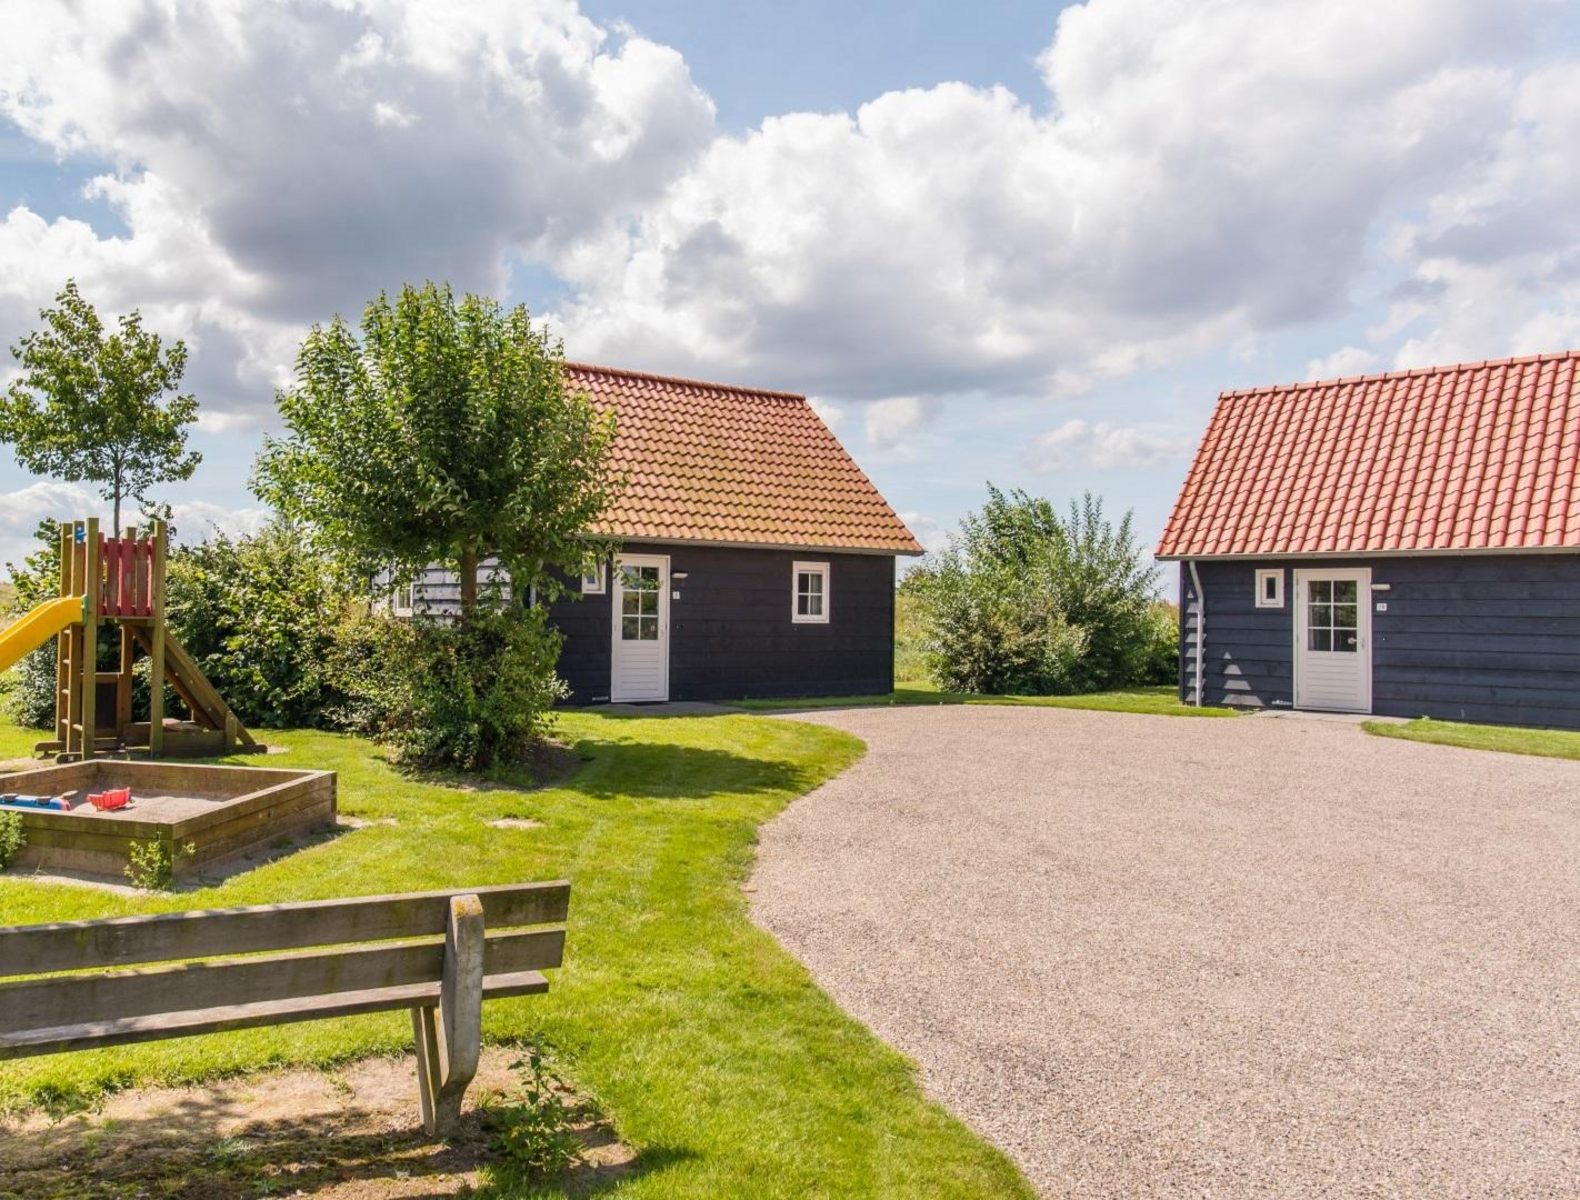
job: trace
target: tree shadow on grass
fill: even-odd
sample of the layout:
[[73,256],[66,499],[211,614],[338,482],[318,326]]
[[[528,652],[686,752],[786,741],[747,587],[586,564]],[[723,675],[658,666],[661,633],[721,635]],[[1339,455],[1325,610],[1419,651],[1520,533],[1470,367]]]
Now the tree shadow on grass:
[[600,799],[700,799],[723,793],[795,792],[806,788],[806,774],[794,763],[736,753],[726,749],[656,744],[582,742],[582,747],[592,760],[574,782],[575,790]]
[[233,1091],[222,1095],[198,1092],[154,1114],[6,1130],[0,1154],[0,1198],[26,1197],[30,1200],[107,1200],[135,1195],[178,1197],[188,1200],[233,1200],[238,1197],[296,1195],[363,1200],[438,1200],[442,1197],[600,1196],[644,1175],[670,1168],[695,1156],[684,1149],[653,1147],[637,1152],[621,1144],[606,1121],[594,1118],[576,1130],[586,1150],[582,1158],[559,1178],[532,1182],[517,1178],[499,1158],[477,1110],[466,1112],[455,1135],[442,1143],[430,1140],[418,1125],[391,1121],[388,1112],[362,1110],[351,1104],[331,1116],[319,1114],[247,1121],[246,1094]]

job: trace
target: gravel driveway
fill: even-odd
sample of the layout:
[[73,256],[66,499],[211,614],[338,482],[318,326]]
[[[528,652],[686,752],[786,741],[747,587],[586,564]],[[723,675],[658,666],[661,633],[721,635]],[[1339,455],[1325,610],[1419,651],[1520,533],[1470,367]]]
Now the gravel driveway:
[[1048,1196],[1566,1196],[1580,1195],[1580,764],[1382,740],[1349,725],[1312,720],[1204,720],[1017,708],[941,707],[828,712],[794,717],[853,731],[870,746],[859,765],[795,804],[765,830],[752,911],[850,1012],[921,1064],[928,1090],[1016,1159]]

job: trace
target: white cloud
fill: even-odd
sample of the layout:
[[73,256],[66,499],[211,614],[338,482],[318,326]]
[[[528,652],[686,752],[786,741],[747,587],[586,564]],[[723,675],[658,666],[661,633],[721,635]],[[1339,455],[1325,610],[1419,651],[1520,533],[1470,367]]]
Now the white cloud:
[[1401,290],[1382,332],[1404,331],[1409,335],[1396,356],[1399,367],[1500,355],[1535,353],[1580,347],[1580,208],[1574,204],[1580,185],[1580,69],[1570,60],[1529,74],[1519,84],[1502,131],[1484,160],[1465,172],[1459,186],[1435,198],[1425,216],[1401,229],[1392,248],[1398,257],[1418,264],[1409,285]]
[[232,412],[216,411],[200,409],[197,420],[197,426],[202,432],[218,435],[249,432],[260,428],[264,422],[263,414],[248,410]]
[[949,540],[949,532],[944,525],[926,514],[914,511],[908,511],[897,514],[928,553],[934,553],[946,547]]
[[66,520],[93,516],[108,517],[108,506],[81,485],[51,481],[40,481],[10,492],[0,493],[0,564],[11,563],[21,566],[26,556],[37,551],[42,544],[33,536],[42,520]]
[[[41,521],[60,521],[98,517],[107,533],[111,507],[92,491],[80,484],[51,481],[40,481],[0,495],[0,566],[8,562],[20,566],[26,556],[37,551],[40,542],[33,536]],[[255,507],[230,508],[205,501],[189,501],[172,505],[172,526],[179,542],[198,543],[220,532],[235,536],[258,532],[271,517],[267,509]],[[135,508],[124,519],[136,522]]]
[[1452,193],[1498,141],[1549,7],[1535,0],[1493,5],[1482,0],[1340,0],[1315,8],[1301,0],[1095,0],[1067,9],[1041,62],[1049,92],[1045,111],[1003,91],[950,84],[882,95],[852,114],[787,114],[742,137],[719,138],[631,229],[615,229],[556,261],[580,292],[559,314],[581,352],[803,383],[849,399],[1063,389],[1071,379],[1111,378],[1252,332],[1286,328],[1343,312],[1384,231],[1437,196]]
[[903,443],[908,435],[926,423],[933,414],[933,406],[921,398],[914,396],[896,396],[874,401],[866,405],[864,416],[864,432],[867,439],[874,447],[883,450],[895,449]]
[[502,288],[507,249],[568,245],[649,200],[712,136],[712,108],[676,52],[633,36],[617,39],[562,0],[494,0],[460,6],[356,0],[330,5],[140,0],[92,7],[7,2],[0,51],[0,115],[58,154],[110,161],[115,169],[90,185],[130,230],[123,236],[99,236],[86,224],[15,208],[0,225],[0,342],[19,333],[71,274],[105,310],[141,307],[153,327],[192,342],[194,390],[219,413],[263,406],[286,375],[305,323],[354,312],[376,291],[431,277],[483,292]]
[[1067,8],[1038,60],[1046,92],[1025,96],[955,83],[882,94],[852,113],[785,113],[740,136],[718,136],[711,104],[676,51],[585,17],[571,0],[485,0],[460,6],[405,0],[341,0],[333,5],[142,0],[91,8],[7,0],[0,52],[0,114],[56,155],[111,164],[89,189],[126,224],[120,235],[20,207],[0,219],[0,345],[15,338],[70,273],[110,313],[140,305],[152,326],[193,345],[189,383],[207,408],[205,429],[238,431],[287,377],[303,327],[407,280],[444,277],[462,288],[499,292],[510,261],[553,267],[571,289],[554,318],[575,356],[818,392],[831,422],[856,403],[875,446],[903,446],[941,397],[1070,396],[1118,376],[1345,313],[1380,275],[1399,284],[1368,340],[1316,363],[1405,362],[1549,349],[1580,341],[1580,69],[1545,26],[1559,7],[1541,0],[1207,0],[1093,0]]
[[1310,380],[1334,379],[1360,375],[1377,370],[1380,358],[1376,352],[1363,347],[1345,346],[1323,357],[1310,360],[1305,367],[1304,378]]
[[195,543],[208,540],[218,532],[233,537],[256,533],[268,524],[272,514],[268,509],[256,507],[229,508],[204,501],[190,501],[172,505],[171,522],[178,540],[184,543]]
[[831,400],[816,396],[809,396],[808,404],[831,431],[837,431],[845,420],[846,412],[842,406]]
[[1027,450],[1026,462],[1034,471],[1047,472],[1076,467],[1104,469],[1140,468],[1159,465],[1185,457],[1195,444],[1192,438],[1151,425],[1125,425],[1104,421],[1093,423],[1080,419],[1072,419],[1036,438]]

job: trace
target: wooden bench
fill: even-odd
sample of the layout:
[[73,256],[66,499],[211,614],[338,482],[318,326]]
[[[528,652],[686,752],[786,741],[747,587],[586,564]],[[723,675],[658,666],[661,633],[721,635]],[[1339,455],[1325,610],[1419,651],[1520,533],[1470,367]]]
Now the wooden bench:
[[482,1000],[546,992],[549,983],[540,972],[562,962],[569,883],[553,882],[164,914],[0,928],[0,978],[61,972],[90,972],[0,982],[0,1060],[28,1056],[404,1008],[412,1010],[423,1124],[431,1136],[442,1136],[454,1128],[465,1089],[476,1073],[481,1047]]

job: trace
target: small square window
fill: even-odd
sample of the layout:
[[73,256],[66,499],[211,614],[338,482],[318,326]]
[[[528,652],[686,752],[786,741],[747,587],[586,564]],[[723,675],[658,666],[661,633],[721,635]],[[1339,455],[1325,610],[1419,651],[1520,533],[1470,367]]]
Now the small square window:
[[414,583],[408,583],[395,588],[391,597],[391,610],[393,615],[408,617],[414,615],[416,587]]
[[583,572],[581,579],[580,589],[583,595],[603,594],[605,590],[605,566],[601,563]]
[[798,563],[793,568],[792,619],[794,623],[829,623],[829,590],[830,566],[826,563]]
[[1262,569],[1255,572],[1255,600],[1257,608],[1284,608],[1284,572],[1280,569]]

